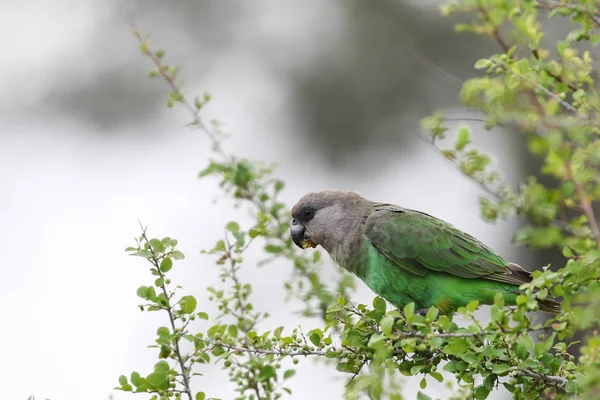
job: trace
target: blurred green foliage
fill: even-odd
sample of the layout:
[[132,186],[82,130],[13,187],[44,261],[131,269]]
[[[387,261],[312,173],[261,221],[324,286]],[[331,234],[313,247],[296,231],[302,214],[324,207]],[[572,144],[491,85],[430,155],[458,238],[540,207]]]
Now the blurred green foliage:
[[[286,384],[296,373],[292,366],[308,356],[322,359],[338,371],[349,375],[346,398],[401,399],[401,375],[421,381],[417,399],[428,399],[426,388],[431,380],[453,382],[454,398],[484,398],[502,386],[517,399],[576,397],[594,399],[600,391],[598,312],[600,305],[600,232],[594,206],[600,199],[600,101],[595,90],[594,62],[590,49],[600,41],[600,8],[594,0],[547,1],[461,0],[442,6],[442,14],[465,13],[470,19],[456,26],[457,31],[486,36],[498,44],[498,52],[473,63],[482,75],[465,82],[460,95],[464,103],[484,115],[486,129],[507,126],[516,127],[527,137],[529,153],[541,160],[540,174],[553,178],[545,185],[532,175],[514,190],[493,167],[492,158],[472,145],[468,126],[453,132],[446,127],[443,113],[424,118],[422,126],[432,144],[467,177],[486,191],[480,202],[483,219],[493,221],[519,216],[527,223],[514,234],[514,242],[537,248],[562,250],[565,264],[536,271],[532,282],[524,285],[515,307],[504,307],[503,297],[498,295],[485,324],[475,317],[476,301],[457,311],[466,324],[439,314],[434,307],[424,316],[414,313],[413,303],[401,310],[389,309],[386,301],[377,297],[368,305],[351,303],[354,279],[342,274],[336,283],[323,282],[319,274],[320,252],[297,252],[289,237],[289,208],[277,199],[286,184],[274,177],[274,168],[259,162],[239,158],[223,150],[225,136],[217,122],[205,123],[199,113],[211,97],[207,95],[190,101],[183,93],[177,79],[177,68],[164,63],[164,51],[151,51],[145,37],[136,29],[142,52],[156,65],[150,76],[164,79],[171,89],[166,105],[182,104],[193,116],[191,126],[203,131],[211,141],[215,156],[199,176],[212,176],[235,202],[251,204],[256,219],[248,228],[233,220],[226,225],[224,236],[205,252],[215,257],[224,286],[207,288],[220,313],[210,317],[192,295],[179,295],[180,287],[171,283],[168,273],[183,256],[173,238],[150,239],[144,231],[129,252],[150,262],[153,281],[138,289],[142,310],[166,312],[169,324],[157,329],[155,346],[159,360],[148,374],[133,373],[119,377],[117,390],[152,393],[154,398],[212,399],[189,382],[205,365],[219,360],[228,374],[239,399],[276,399],[291,393]],[[251,285],[240,280],[239,268],[252,268],[243,260],[247,248],[261,245],[266,258],[260,264],[276,260],[292,265],[290,277],[284,284],[291,297],[301,300],[304,316],[321,316],[322,322],[314,329],[280,327],[272,331],[261,331],[260,324],[269,314],[253,309]],[[546,44],[540,18],[570,18],[574,27],[565,39],[551,45]],[[545,320],[536,320],[537,301],[551,294],[562,299],[562,312]],[[456,137],[450,147],[442,145],[449,133]]]

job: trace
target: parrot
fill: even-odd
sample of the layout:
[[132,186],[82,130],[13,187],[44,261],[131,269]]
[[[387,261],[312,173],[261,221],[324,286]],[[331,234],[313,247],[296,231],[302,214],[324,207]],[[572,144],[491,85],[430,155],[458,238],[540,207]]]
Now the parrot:
[[[520,293],[519,286],[532,280],[531,274],[519,265],[509,262],[480,241],[450,224],[423,212],[408,209],[392,204],[370,201],[355,191],[337,190],[324,190],[306,194],[292,207],[290,233],[293,242],[302,249],[313,248],[320,246],[328,252],[333,261],[362,280],[372,291],[399,309],[412,302],[419,313],[425,314],[432,305],[445,314],[452,314],[475,299],[481,304],[493,304],[497,292],[504,294],[505,305],[515,305],[517,297]],[[560,310],[560,302],[549,296],[537,300],[541,311],[557,314]]]

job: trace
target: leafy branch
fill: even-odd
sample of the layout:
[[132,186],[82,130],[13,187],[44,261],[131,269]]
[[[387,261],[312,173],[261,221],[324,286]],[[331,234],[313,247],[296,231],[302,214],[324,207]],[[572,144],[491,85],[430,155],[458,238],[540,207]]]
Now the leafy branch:
[[[322,282],[317,272],[321,257],[317,251],[312,258],[298,252],[289,236],[289,209],[277,199],[285,185],[281,180],[273,178],[273,166],[266,166],[262,163],[238,158],[224,151],[222,144],[226,136],[221,130],[218,121],[212,120],[210,128],[203,122],[200,116],[201,111],[212,98],[206,93],[203,98],[195,98],[193,105],[182,91],[183,84],[176,79],[179,69],[164,62],[165,50],[151,50],[147,37],[134,25],[133,32],[139,42],[142,53],[150,58],[156,69],[150,72],[150,77],[160,77],[165,81],[171,91],[167,97],[167,105],[171,107],[180,102],[193,118],[190,126],[201,129],[211,140],[213,153],[218,156],[219,161],[211,160],[210,164],[198,174],[201,178],[211,176],[220,179],[219,186],[236,200],[245,202],[252,206],[257,225],[263,224],[267,218],[270,226],[259,234],[266,240],[265,251],[273,257],[262,262],[265,263],[280,258],[291,260],[294,270],[285,285],[290,294],[298,298],[306,305],[302,312],[306,316],[322,315],[329,304],[334,301],[335,296],[331,288]],[[350,275],[343,275],[335,286],[338,293],[347,294],[355,287]]]
[[[373,399],[398,395],[397,375],[421,376],[420,387],[426,389],[428,378],[441,382],[448,379],[459,383],[459,395],[482,400],[502,384],[516,398],[579,396],[598,391],[600,379],[600,328],[595,311],[600,305],[600,231],[593,207],[600,198],[600,99],[595,92],[590,51],[572,48],[571,41],[598,43],[598,6],[591,1],[515,1],[459,0],[442,8],[444,13],[465,12],[475,17],[473,21],[456,25],[458,30],[491,37],[502,51],[474,63],[485,75],[462,82],[461,98],[467,106],[479,109],[484,115],[485,128],[514,123],[527,135],[529,153],[544,160],[541,172],[553,178],[555,185],[546,185],[530,176],[514,191],[493,167],[492,157],[472,146],[470,129],[461,126],[452,147],[439,150],[462,173],[482,188],[491,198],[480,199],[481,212],[489,222],[519,213],[529,222],[515,234],[515,241],[532,247],[561,249],[566,261],[563,268],[533,272],[533,280],[514,295],[515,306],[506,307],[503,295],[496,295],[486,324],[473,315],[480,303],[474,301],[457,311],[464,321],[440,314],[434,306],[423,315],[415,312],[413,303],[390,311],[385,301],[377,296],[371,305],[352,305],[348,299],[354,281],[341,274],[337,285],[327,286],[318,274],[321,252],[299,253],[289,238],[289,209],[279,199],[285,183],[274,177],[274,167],[228,154],[221,145],[227,136],[216,121],[205,124],[199,114],[210,99],[209,94],[191,101],[183,94],[177,68],[164,63],[165,51],[151,50],[146,37],[133,28],[143,54],[149,57],[155,69],[149,75],[164,80],[168,87],[167,106],[182,104],[192,117],[191,126],[202,130],[209,137],[215,157],[199,175],[217,178],[219,187],[238,204],[248,205],[253,219],[248,229],[233,220],[226,225],[224,237],[205,253],[214,255],[224,286],[207,288],[220,314],[211,320],[206,312],[197,310],[194,296],[174,296],[179,286],[171,290],[168,275],[174,260],[184,259],[173,238],[150,239],[142,227],[142,235],[128,252],[150,261],[154,284],[138,288],[142,311],[167,311],[170,326],[157,329],[156,346],[159,360],[151,373],[143,377],[137,371],[119,378],[119,390],[152,393],[155,399],[206,399],[204,392],[191,393],[190,380],[201,366],[218,361],[227,372],[239,395],[236,399],[271,400],[292,393],[286,384],[297,372],[284,366],[310,357],[334,364],[337,371],[347,374],[346,396],[352,399],[364,394]],[[295,266],[285,284],[288,294],[303,301],[305,315],[320,315],[325,325],[311,329],[279,327],[269,332],[260,329],[268,314],[253,309],[251,285],[240,280],[239,273],[249,246],[261,244],[266,258],[259,264],[283,259]],[[578,26],[556,45],[558,56],[554,57],[541,44],[543,33],[537,19],[538,9],[551,9],[550,15],[568,16]],[[443,115],[437,114],[422,121],[436,149],[448,133]],[[532,315],[547,296],[563,299],[561,312],[539,324]],[[578,360],[570,338],[587,331]],[[191,322],[211,321],[206,329],[197,329]],[[417,398],[429,398],[420,391]]]

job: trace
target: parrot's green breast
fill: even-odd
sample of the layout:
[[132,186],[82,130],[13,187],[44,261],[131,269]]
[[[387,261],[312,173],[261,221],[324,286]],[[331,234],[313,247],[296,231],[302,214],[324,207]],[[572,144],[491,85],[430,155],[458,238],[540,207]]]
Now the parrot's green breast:
[[477,300],[483,304],[493,304],[495,293],[502,292],[507,304],[515,304],[517,286],[505,283],[486,280],[465,278],[441,272],[429,271],[424,276],[416,275],[404,269],[400,268],[379,252],[367,239],[362,242],[366,248],[366,257],[362,260],[363,266],[357,274],[370,289],[400,309],[410,302],[414,302],[416,309],[426,309],[434,305],[445,313],[454,312],[459,306],[464,306],[473,300]]

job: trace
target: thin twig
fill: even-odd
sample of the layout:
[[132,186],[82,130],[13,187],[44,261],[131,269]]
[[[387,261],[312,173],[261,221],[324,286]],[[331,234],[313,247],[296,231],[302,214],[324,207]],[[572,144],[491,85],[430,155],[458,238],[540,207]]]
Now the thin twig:
[[[158,72],[168,85],[172,91],[181,94],[181,102],[193,117],[192,125],[199,127],[209,138],[212,142],[213,148],[218,149],[220,142],[216,137],[215,134],[208,129],[202,120],[199,113],[200,110],[195,107],[185,98],[181,92],[181,87],[167,71],[160,58],[155,53],[148,49],[142,52],[147,56],[148,56],[156,67]],[[147,46],[147,37],[143,35],[141,31],[133,24],[132,29],[134,34],[142,46]]]
[[[175,354],[177,358],[177,361],[181,370],[181,375],[183,379],[184,392],[187,393],[188,400],[192,400],[192,394],[189,380],[188,371],[183,360],[179,345],[180,335],[175,335],[174,340]],[[151,246],[148,247],[152,255],[151,262],[154,266],[159,274],[160,278],[164,278],[164,275],[160,269],[159,259]],[[176,332],[175,319],[172,312],[172,308],[169,301],[169,306],[164,308],[167,312],[169,316],[170,324],[174,333]],[[146,228],[141,225],[142,231],[142,236],[145,242],[149,244],[149,240],[146,234]],[[164,283],[160,286],[166,299],[168,300],[169,296]]]
[[484,18],[492,27],[492,35],[501,47],[504,53],[506,53],[510,50],[510,46],[508,44],[504,39],[500,33],[498,27],[494,24],[492,19],[487,10],[480,2],[479,6],[479,10]]
[[[569,82],[567,82],[563,79],[561,75],[554,74],[554,73],[547,68],[545,68],[544,71],[555,80],[558,82],[566,84],[569,88],[570,90],[574,92],[578,90],[580,88],[575,85]],[[540,60],[540,57],[538,49],[533,49],[532,52],[533,55],[536,60]]]
[[[501,34],[498,28],[494,23],[486,8],[481,5],[480,4],[479,9],[484,18],[492,27],[492,35],[500,46],[505,54],[510,50],[510,47]],[[535,83],[535,87],[546,94],[556,99],[559,103],[562,106],[571,112],[577,114],[578,110],[570,104],[562,99],[557,95],[544,87],[538,83]],[[533,104],[541,115],[545,115],[546,113],[544,108],[537,97],[536,93],[532,88],[529,92]],[[521,75],[513,71],[509,71],[505,66],[499,64],[493,60],[490,60],[496,65],[502,68],[506,71],[512,73],[519,78],[524,79]],[[510,58],[514,58],[511,55]]]
[[325,356],[325,352],[323,351],[301,350],[303,351],[285,351],[281,349],[277,349],[271,350],[261,349],[253,347],[240,347],[231,345],[217,341],[213,341],[208,339],[198,339],[215,346],[220,346],[229,350],[242,353],[246,353],[268,355],[274,355],[294,357],[303,356],[313,355],[320,356]]
[[575,189],[579,198],[579,206],[581,210],[586,216],[591,229],[595,237],[598,246],[600,246],[600,228],[596,219],[592,205],[583,186],[581,182],[577,181],[572,170],[571,164],[569,160],[565,164],[565,169],[569,180],[572,181],[575,186]]
[[524,375],[535,378],[545,380],[549,382],[555,383],[557,385],[561,388],[567,384],[568,380],[562,377],[553,375],[544,375],[525,369],[520,368],[516,370],[519,374]]
[[563,8],[564,9],[569,9],[581,12],[583,14],[587,15],[594,24],[598,27],[600,27],[600,16],[589,11],[582,7],[578,4],[569,3],[565,3],[557,1],[547,0],[538,0],[535,4],[536,7],[542,9],[551,10]]

